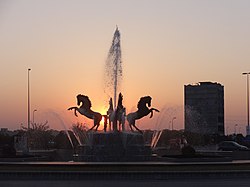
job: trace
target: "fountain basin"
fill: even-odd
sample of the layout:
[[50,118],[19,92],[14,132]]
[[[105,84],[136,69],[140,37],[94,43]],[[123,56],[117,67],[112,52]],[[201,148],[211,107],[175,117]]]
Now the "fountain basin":
[[144,144],[144,140],[142,134],[137,133],[133,132],[120,132],[91,132],[87,134],[88,139],[86,144],[78,146],[76,153],[73,157],[73,161],[89,161],[94,162],[99,161],[103,162],[108,161],[108,162],[112,161],[116,161],[120,162],[125,161],[125,162],[130,161],[150,161],[152,157],[151,147]]

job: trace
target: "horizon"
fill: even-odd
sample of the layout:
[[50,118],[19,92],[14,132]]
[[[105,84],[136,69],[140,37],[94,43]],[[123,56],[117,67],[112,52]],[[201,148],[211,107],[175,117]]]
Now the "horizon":
[[121,33],[121,40],[123,71],[123,79],[121,87],[121,91],[124,97],[124,105],[127,109],[127,113],[135,111],[137,103],[141,97],[148,95],[152,96],[152,107],[159,109],[160,113],[155,113],[153,118],[145,117],[137,122],[137,127],[142,129],[151,128],[170,128],[170,120],[175,116],[174,129],[184,129],[184,85],[207,81],[220,83],[224,86],[225,134],[234,132],[237,123],[237,132],[244,134],[247,123],[246,100],[246,77],[241,74],[250,71],[249,62],[250,58],[249,47],[250,15],[250,2],[242,0],[238,1],[205,1],[191,0],[187,2],[183,1],[170,1],[160,0],[155,3],[148,0],[144,1],[128,2],[109,0],[104,2],[100,1],[76,1],[72,2],[56,0],[52,2],[48,0],[35,2],[31,0],[19,1],[12,1],[2,0],[0,4],[1,11],[0,16],[0,59],[2,67],[0,71],[1,81],[0,87],[1,91],[0,122],[1,128],[17,129],[22,124],[27,126],[27,72],[30,67],[31,120],[34,115],[35,122],[42,123],[48,120],[51,128],[60,128],[61,119],[68,128],[74,123],[91,123],[83,116],[75,117],[72,111],[66,111],[69,107],[76,106],[76,95],[81,94],[88,95],[92,103],[92,110],[105,114],[108,107],[108,96],[104,91],[104,84],[103,80],[105,63],[112,40],[112,37],[117,24]]

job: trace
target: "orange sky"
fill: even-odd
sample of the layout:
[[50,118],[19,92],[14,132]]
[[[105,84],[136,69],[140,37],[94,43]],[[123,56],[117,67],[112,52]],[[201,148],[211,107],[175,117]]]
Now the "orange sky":
[[183,129],[183,97],[184,85],[205,81],[220,82],[225,88],[225,123],[227,132],[234,132],[234,125],[238,124],[238,131],[244,131],[246,122],[246,77],[241,76],[242,72],[250,70],[249,64],[250,58],[249,38],[250,24],[250,2],[241,0],[237,1],[201,1],[197,0],[183,1],[158,0],[156,3],[148,0],[141,0],[128,2],[116,0],[98,1],[73,1],[55,0],[31,1],[33,0],[16,1],[1,0],[0,5],[0,60],[1,64],[0,75],[1,102],[0,111],[0,126],[15,129],[21,124],[27,125],[27,69],[31,68],[30,76],[31,80],[31,112],[36,108],[35,117],[37,122],[49,121],[51,128],[60,128],[56,118],[48,111],[53,111],[60,115],[68,126],[77,121],[83,122],[87,119],[83,117],[75,118],[72,112],[66,111],[68,107],[76,105],[76,95],[80,93],[89,96],[92,102],[93,109],[101,112],[108,107],[107,98],[103,91],[103,78],[105,61],[111,42],[116,25],[118,25],[121,32],[122,57],[124,74],[122,88],[124,103],[128,112],[134,111],[139,98],[148,94],[153,98],[152,106],[163,111],[148,121],[148,117],[138,122],[138,126],[145,128],[169,128],[169,122],[176,115],[175,128]]

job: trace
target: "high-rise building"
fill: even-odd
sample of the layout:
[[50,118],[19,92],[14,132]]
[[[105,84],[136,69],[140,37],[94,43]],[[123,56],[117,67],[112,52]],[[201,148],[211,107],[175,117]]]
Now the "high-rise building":
[[203,134],[217,134],[224,135],[224,86],[218,83],[206,82],[200,82],[194,85],[184,85],[185,119],[185,131]]

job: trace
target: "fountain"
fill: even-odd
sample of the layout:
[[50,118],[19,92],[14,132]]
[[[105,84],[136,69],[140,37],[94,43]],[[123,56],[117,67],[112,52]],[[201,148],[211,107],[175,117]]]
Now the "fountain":
[[120,35],[121,34],[117,26],[113,37],[111,46],[109,50],[108,55],[105,66],[105,76],[104,80],[105,80],[104,84],[104,89],[105,93],[109,95],[111,97],[112,94],[113,96],[114,108],[116,108],[117,93],[118,93],[121,86],[121,82],[123,73],[122,69],[121,52]]
[[[101,114],[91,110],[92,105],[89,97],[81,94],[77,95],[77,105],[81,107],[71,107],[67,110],[74,110],[74,113],[77,117],[77,112],[84,116],[93,120],[94,124],[85,134],[85,143],[79,145],[78,147],[77,154],[73,156],[75,161],[147,161],[152,159],[151,145],[146,146],[144,142],[143,133],[135,124],[135,121],[150,114],[150,119],[153,115],[153,111],[160,112],[156,108],[147,108],[151,106],[151,102],[152,98],[149,96],[142,97],[139,101],[137,106],[138,110],[130,114],[126,115],[126,109],[123,105],[123,95],[119,93],[122,76],[122,65],[121,56],[120,37],[120,33],[117,27],[114,33],[112,44],[109,50],[105,70],[106,73],[105,78],[105,93],[110,97],[109,104],[109,108],[106,114]],[[103,116],[104,118],[104,132],[98,132],[98,127]],[[126,117],[131,131],[126,131],[125,128]],[[107,126],[109,123],[109,129],[107,132]],[[117,96],[118,94],[118,100],[117,102]]]

